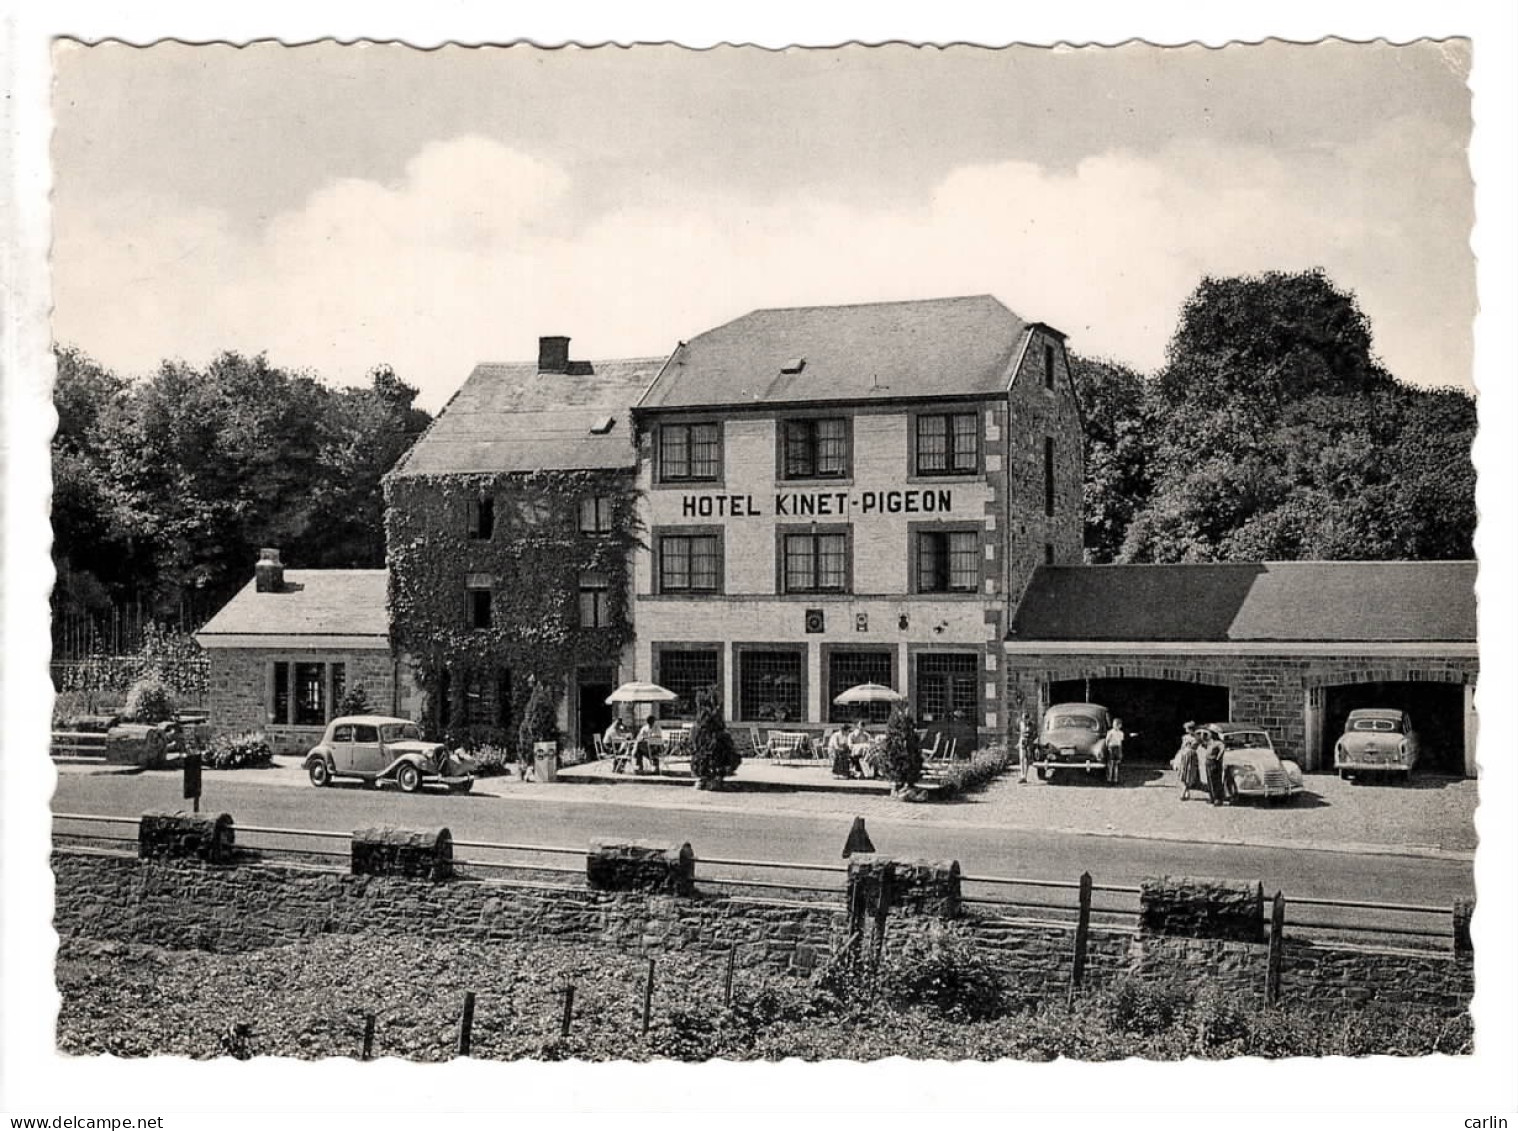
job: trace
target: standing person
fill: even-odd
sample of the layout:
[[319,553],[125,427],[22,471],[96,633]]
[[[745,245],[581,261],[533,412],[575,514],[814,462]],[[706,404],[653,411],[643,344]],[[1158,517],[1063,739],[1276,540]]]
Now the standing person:
[[1105,743],[1106,757],[1106,779],[1109,784],[1119,783],[1120,778],[1120,770],[1123,754],[1123,744],[1126,737],[1121,718],[1113,718],[1111,726],[1106,735]]
[[1182,789],[1180,801],[1188,801],[1192,789],[1200,784],[1198,772],[1198,751],[1199,741],[1194,722],[1188,721],[1183,726],[1184,732],[1180,747],[1173,763],[1178,775]]
[[1029,713],[1025,711],[1020,714],[1019,720],[1018,741],[1019,784],[1026,784],[1028,780],[1028,774],[1032,758],[1033,738],[1033,723]]
[[1210,804],[1216,806],[1226,803],[1223,768],[1224,745],[1218,732],[1210,729],[1203,729],[1203,745],[1199,753],[1204,767]]

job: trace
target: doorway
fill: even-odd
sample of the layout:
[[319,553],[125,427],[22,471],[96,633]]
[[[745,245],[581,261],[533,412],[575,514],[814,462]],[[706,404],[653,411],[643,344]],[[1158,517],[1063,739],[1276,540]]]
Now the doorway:
[[576,710],[577,724],[576,734],[579,747],[591,755],[595,749],[595,736],[603,733],[611,723],[613,716],[613,707],[605,702],[614,690],[615,673],[611,668],[587,668],[578,670],[576,682],[577,688]]
[[1180,743],[1185,721],[1205,723],[1229,720],[1230,696],[1229,687],[1183,681],[1142,678],[1094,678],[1058,681],[1049,684],[1049,703],[1090,702],[1105,706],[1115,718],[1121,718],[1129,737],[1124,745],[1124,760],[1161,765],[1172,759]]

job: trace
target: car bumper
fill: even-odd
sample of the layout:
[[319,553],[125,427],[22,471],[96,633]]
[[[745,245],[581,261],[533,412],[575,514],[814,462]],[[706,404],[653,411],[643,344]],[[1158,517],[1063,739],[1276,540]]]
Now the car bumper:
[[1063,769],[1067,768],[1082,769],[1103,769],[1107,766],[1105,760],[1095,759],[1045,759],[1034,760],[1030,765],[1036,769]]
[[1335,761],[1335,769],[1343,771],[1370,772],[1397,772],[1410,771],[1413,767],[1413,761],[1400,758],[1387,759],[1356,757],[1337,757]]

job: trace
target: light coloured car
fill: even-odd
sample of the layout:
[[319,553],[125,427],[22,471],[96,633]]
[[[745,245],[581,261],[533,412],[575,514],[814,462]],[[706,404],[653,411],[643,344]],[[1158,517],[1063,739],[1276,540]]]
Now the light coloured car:
[[424,740],[416,723],[407,719],[368,715],[339,717],[330,722],[321,741],[309,751],[303,764],[313,785],[321,788],[340,778],[358,779],[369,786],[394,783],[404,793],[414,793],[426,785],[443,785],[453,792],[466,793],[474,786],[474,762],[462,754],[450,753],[442,744]]
[[1106,758],[1106,735],[1111,725],[1111,715],[1105,707],[1088,703],[1069,703],[1051,706],[1045,714],[1033,765],[1039,780],[1051,780],[1056,772],[1070,770],[1101,771],[1105,778]]
[[1245,798],[1261,798],[1269,802],[1282,798],[1290,798],[1304,790],[1302,770],[1295,761],[1283,758],[1278,754],[1267,731],[1253,724],[1226,722],[1207,724],[1208,728],[1219,734],[1224,746],[1223,777],[1225,796],[1230,802]]
[[1353,709],[1346,718],[1345,731],[1335,745],[1335,766],[1341,778],[1371,773],[1401,776],[1405,782],[1410,779],[1421,753],[1419,738],[1406,712],[1392,708]]

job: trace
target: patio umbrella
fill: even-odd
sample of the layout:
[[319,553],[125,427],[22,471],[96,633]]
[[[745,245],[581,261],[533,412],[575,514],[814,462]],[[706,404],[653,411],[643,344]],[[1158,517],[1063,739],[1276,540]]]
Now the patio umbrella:
[[656,684],[648,682],[635,681],[620,685],[606,700],[606,704],[629,703],[627,704],[672,702],[679,698],[677,694]]
[[889,687],[874,683],[865,683],[849,688],[834,698],[834,703],[840,705],[878,703],[892,703],[904,701],[905,696]]

